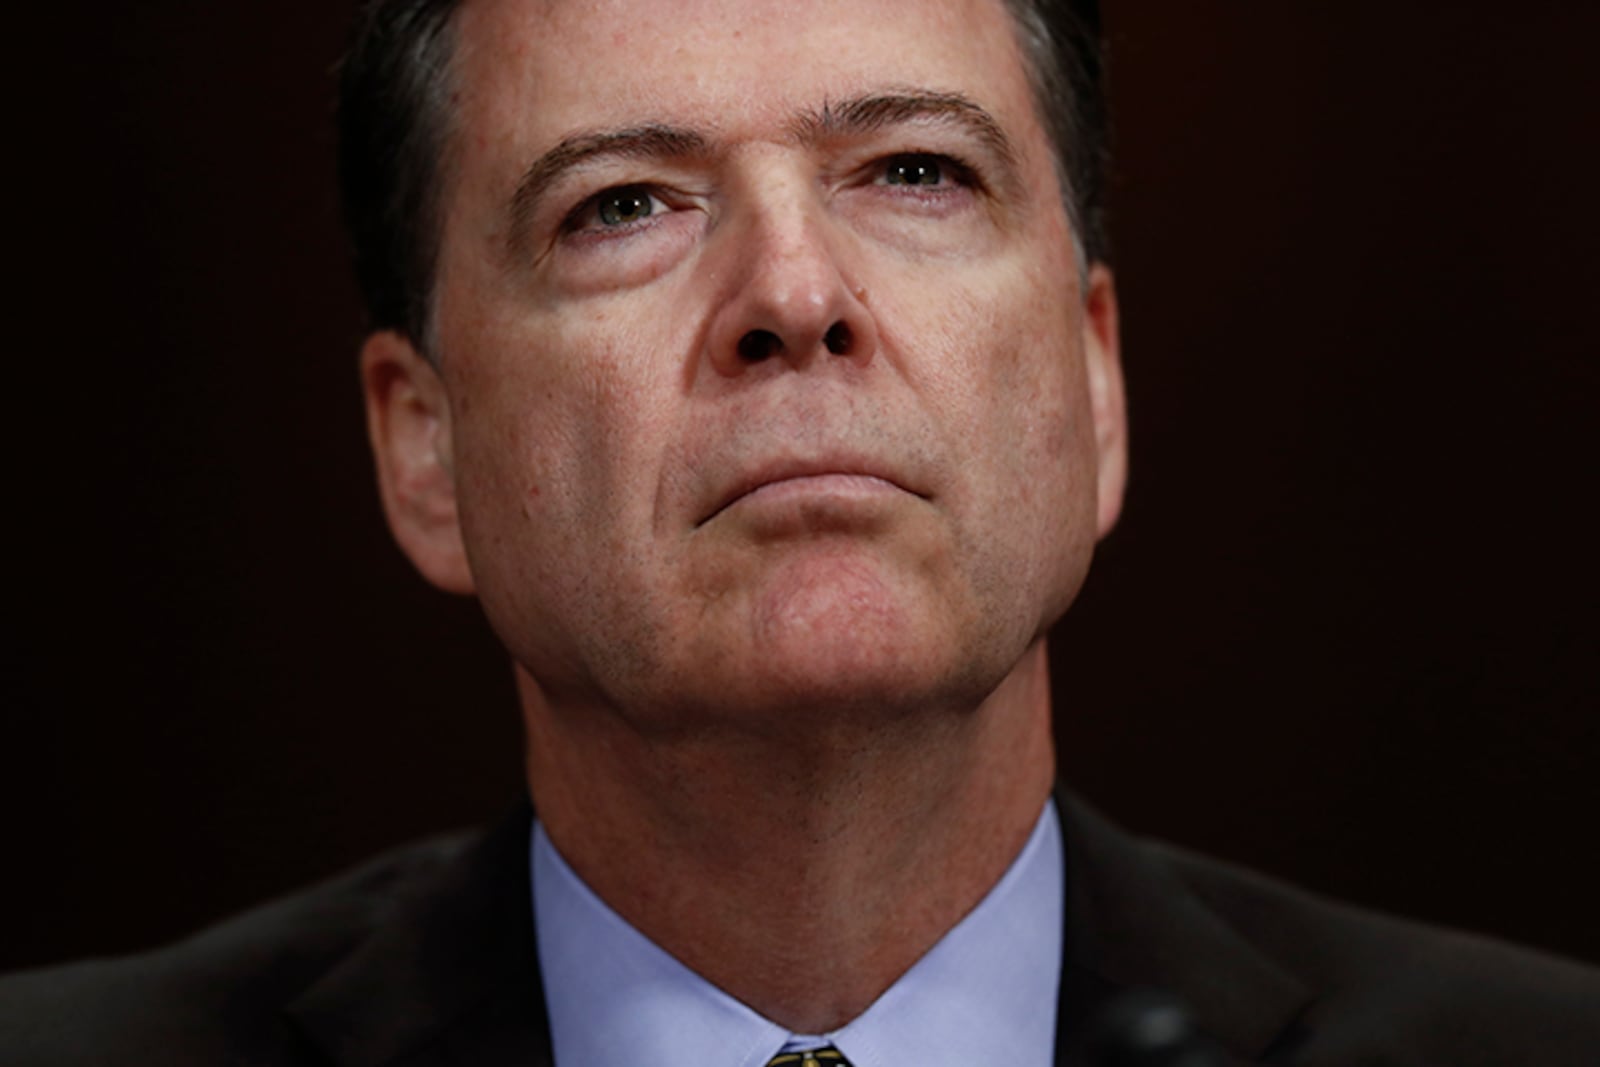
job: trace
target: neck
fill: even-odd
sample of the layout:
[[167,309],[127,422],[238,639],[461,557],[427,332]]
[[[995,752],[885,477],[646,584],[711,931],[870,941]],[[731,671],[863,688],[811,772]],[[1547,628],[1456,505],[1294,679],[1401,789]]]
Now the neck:
[[716,986],[793,1032],[825,1033],[855,1018],[983,898],[1023,847],[1054,783],[1045,643],[1040,638],[980,707],[930,713],[928,720],[896,716],[888,726],[857,713],[863,727],[851,738],[830,730],[825,743],[720,735],[713,740],[647,739],[602,709],[554,707],[530,678],[518,673],[529,737],[529,781],[540,818],[561,855],[602,899],[654,942]]

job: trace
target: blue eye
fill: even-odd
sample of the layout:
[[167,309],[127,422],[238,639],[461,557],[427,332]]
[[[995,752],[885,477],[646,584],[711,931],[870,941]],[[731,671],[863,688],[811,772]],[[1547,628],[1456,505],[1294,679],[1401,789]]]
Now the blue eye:
[[943,184],[945,177],[943,162],[939,157],[928,155],[906,155],[894,157],[887,162],[883,180],[886,185],[937,186]]

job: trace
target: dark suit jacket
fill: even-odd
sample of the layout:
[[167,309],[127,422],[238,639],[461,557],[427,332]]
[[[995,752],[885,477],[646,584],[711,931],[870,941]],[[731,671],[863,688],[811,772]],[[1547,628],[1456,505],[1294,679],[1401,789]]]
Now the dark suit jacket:
[[[164,950],[133,958],[82,963],[0,979],[0,1062],[10,1067],[65,1065],[337,1065],[341,1067],[550,1066],[551,1048],[531,917],[527,847],[531,813],[524,810],[490,833],[412,846],[316,889],[254,911]],[[1058,1064],[1079,1063],[1075,1038],[1103,1003],[1127,987],[1158,987],[1179,995],[1233,1064],[1600,1066],[1600,972],[1475,937],[1420,927],[1327,902],[1253,874],[1124,835],[1064,794],[1060,801],[1067,860],[1066,940],[1058,1030]],[[639,1065],[662,1060],[660,1050],[641,1050]]]

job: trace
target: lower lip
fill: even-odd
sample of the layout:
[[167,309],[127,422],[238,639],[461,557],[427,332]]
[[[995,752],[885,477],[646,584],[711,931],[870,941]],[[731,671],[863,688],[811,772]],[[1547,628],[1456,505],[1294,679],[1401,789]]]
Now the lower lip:
[[896,485],[884,479],[869,475],[834,473],[787,478],[766,483],[748,492],[734,503],[761,500],[777,500],[795,496],[824,495],[843,498],[858,497],[866,498],[892,491],[900,491]]
[[870,475],[839,473],[826,473],[778,479],[761,485],[730,502],[721,511],[762,512],[770,514],[790,508],[816,505],[848,507],[852,504],[866,504],[891,494],[904,494],[904,490],[892,482]]

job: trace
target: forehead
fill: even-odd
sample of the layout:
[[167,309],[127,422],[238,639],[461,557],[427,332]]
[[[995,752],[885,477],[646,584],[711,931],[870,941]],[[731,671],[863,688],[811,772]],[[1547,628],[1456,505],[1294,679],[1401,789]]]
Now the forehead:
[[755,135],[823,102],[890,87],[959,92],[989,108],[1007,125],[1030,123],[1034,116],[1013,22],[1001,0],[475,0],[458,13],[455,56],[457,132],[469,138],[466,151],[508,149],[520,155],[545,148],[580,129],[638,122],[640,117],[717,130],[732,138]]

